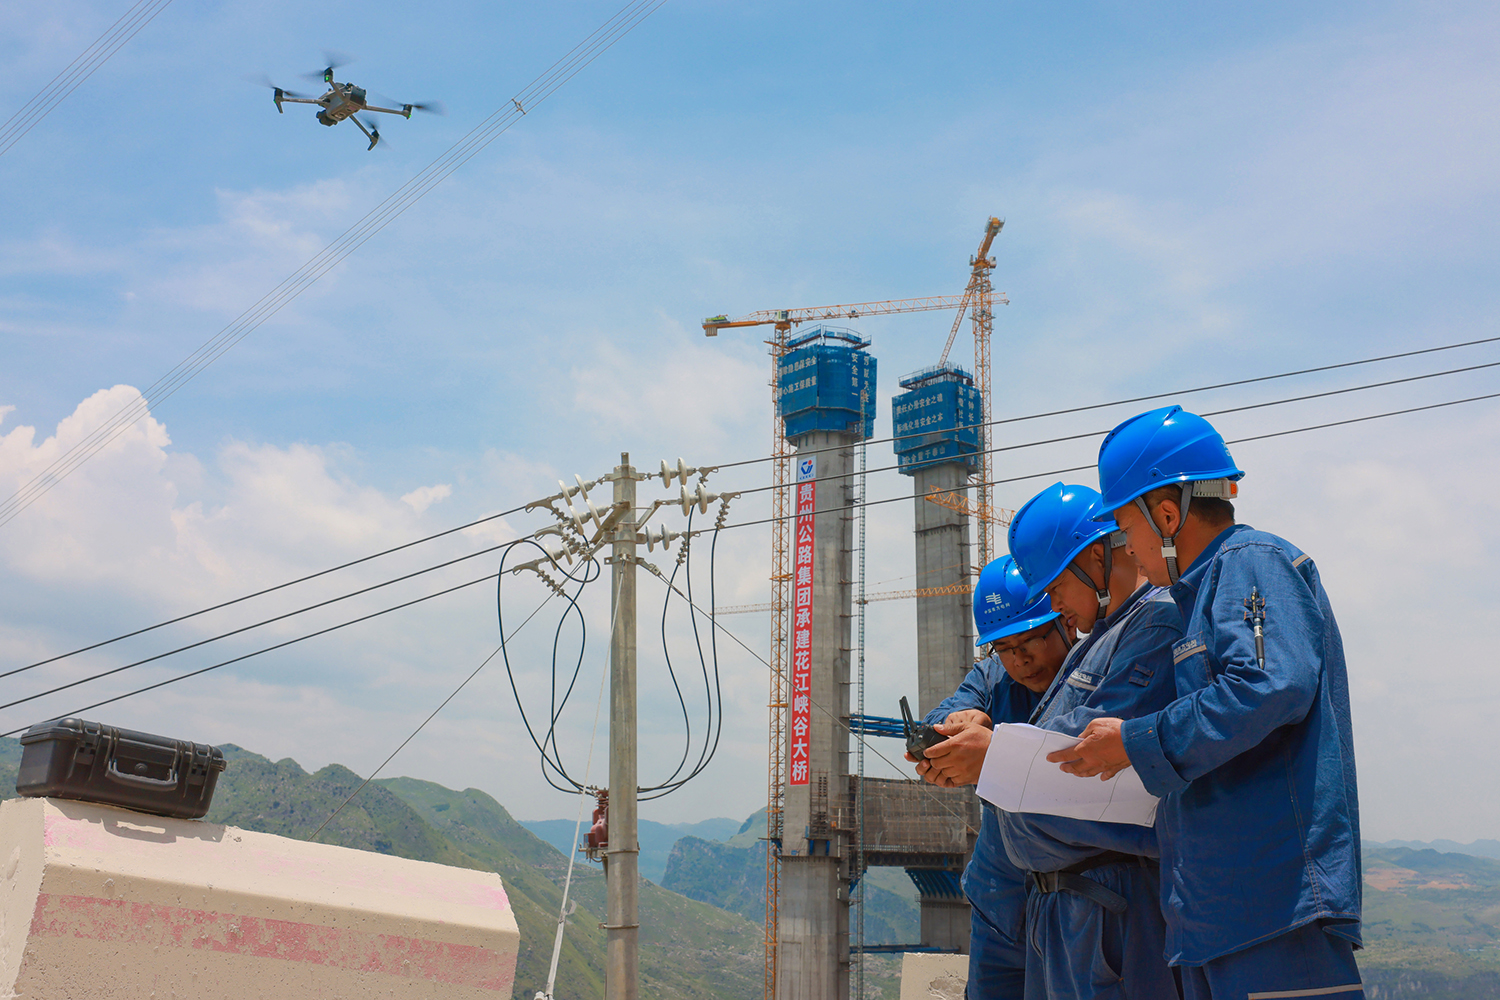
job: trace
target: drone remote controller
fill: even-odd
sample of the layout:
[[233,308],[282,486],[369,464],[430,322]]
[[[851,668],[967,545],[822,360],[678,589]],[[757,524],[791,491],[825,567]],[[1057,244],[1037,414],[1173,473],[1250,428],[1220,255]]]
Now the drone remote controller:
[[915,723],[907,699],[904,695],[900,700],[907,753],[917,760],[925,760],[925,750],[948,739],[929,725]]

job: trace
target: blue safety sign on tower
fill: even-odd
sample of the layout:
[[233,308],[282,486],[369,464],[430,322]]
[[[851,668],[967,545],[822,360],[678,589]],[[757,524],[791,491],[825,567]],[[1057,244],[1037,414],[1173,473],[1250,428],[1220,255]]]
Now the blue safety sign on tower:
[[827,431],[847,433],[862,439],[873,435],[875,412],[876,360],[865,351],[870,342],[849,331],[820,327],[789,340],[777,372],[778,410],[784,424],[786,437],[794,441],[810,432]]
[[893,398],[893,431],[899,471],[911,476],[920,468],[952,462],[961,463],[971,470],[976,468],[984,439],[980,393],[974,386],[972,376],[957,365],[943,364],[922,370],[899,381],[903,392]]

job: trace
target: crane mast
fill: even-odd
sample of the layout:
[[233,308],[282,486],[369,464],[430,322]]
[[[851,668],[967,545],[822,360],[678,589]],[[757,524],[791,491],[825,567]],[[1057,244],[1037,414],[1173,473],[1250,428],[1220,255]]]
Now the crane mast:
[[[990,344],[993,327],[993,307],[995,303],[1010,304],[1004,295],[994,293],[991,277],[996,261],[988,254],[993,241],[1004,225],[1003,220],[992,216],[987,222],[980,246],[970,261],[971,276],[939,363],[946,363],[966,311],[972,319],[975,350],[974,385],[980,395],[982,436],[977,475],[977,505],[979,510],[990,512],[993,475],[992,453],[989,443],[991,417],[991,367]],[[994,556],[994,535],[996,523],[988,516],[978,516],[979,567],[987,565]]]
[[936,296],[792,309],[761,310],[733,320],[724,314],[705,319],[702,324],[706,336],[716,336],[721,329],[772,325],[774,334],[766,341],[772,359],[771,376],[773,435],[772,439],[771,606],[767,815],[766,918],[764,971],[765,997],[770,1000],[777,994],[778,925],[781,870],[780,845],[785,805],[787,706],[787,647],[791,581],[789,543],[792,528],[789,518],[792,450],[780,421],[778,373],[792,327],[800,323],[949,309],[961,306],[970,296]]

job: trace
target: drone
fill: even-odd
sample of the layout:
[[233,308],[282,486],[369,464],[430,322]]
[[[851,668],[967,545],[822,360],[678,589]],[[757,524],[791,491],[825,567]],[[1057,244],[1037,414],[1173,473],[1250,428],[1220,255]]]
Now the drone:
[[342,63],[330,58],[329,63],[321,72],[305,74],[311,79],[321,79],[330,87],[326,94],[316,98],[296,93],[274,85],[268,80],[262,81],[274,91],[273,99],[279,113],[284,113],[283,103],[297,103],[317,105],[320,109],[316,116],[317,122],[330,127],[346,120],[352,120],[369,139],[368,150],[373,150],[380,141],[379,125],[361,119],[357,114],[361,112],[379,112],[399,115],[409,120],[414,110],[440,114],[444,113],[442,105],[436,102],[403,104],[400,108],[382,107],[370,103],[365,89],[348,82],[336,82],[334,72]]

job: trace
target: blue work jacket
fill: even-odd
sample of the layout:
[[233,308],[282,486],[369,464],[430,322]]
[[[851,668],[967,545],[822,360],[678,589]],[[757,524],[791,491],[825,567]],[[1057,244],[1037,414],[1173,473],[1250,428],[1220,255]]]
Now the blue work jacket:
[[[1178,698],[1157,713],[1123,723],[1125,749],[1148,790],[1163,797],[1157,818],[1162,860],[1162,904],[1168,927],[1168,957],[1175,964],[1200,965],[1317,920],[1358,946],[1360,942],[1361,866],[1356,782],[1346,665],[1339,631],[1313,560],[1286,540],[1239,524],[1217,535],[1171,590],[1187,625],[1173,652]],[[1259,664],[1246,604],[1253,587],[1264,600],[1264,667]]]
[[[996,811],[986,803],[981,803],[984,815],[971,859],[963,872],[962,887],[982,920],[975,922],[971,938],[971,968],[996,976],[1004,969],[1018,977],[1025,968],[1024,937],[1026,894],[1025,873],[1009,861],[996,820]],[[928,725],[942,723],[951,712],[975,708],[988,714],[995,725],[1028,720],[1041,697],[1011,679],[997,655],[991,655],[975,664],[955,693],[923,717]],[[1012,987],[1019,989],[1019,983],[995,983],[988,987],[993,996],[1009,995]]]
[[[1075,646],[1029,721],[1043,728],[1078,736],[1091,720],[1100,717],[1132,718],[1157,712],[1176,697],[1171,648],[1183,633],[1179,608],[1164,589],[1142,586],[1094,628],[1090,635]],[[1159,856],[1154,827],[1088,821],[1039,814],[1002,812],[1000,827],[1010,861],[1031,871],[1057,871],[1108,850],[1150,857]]]

